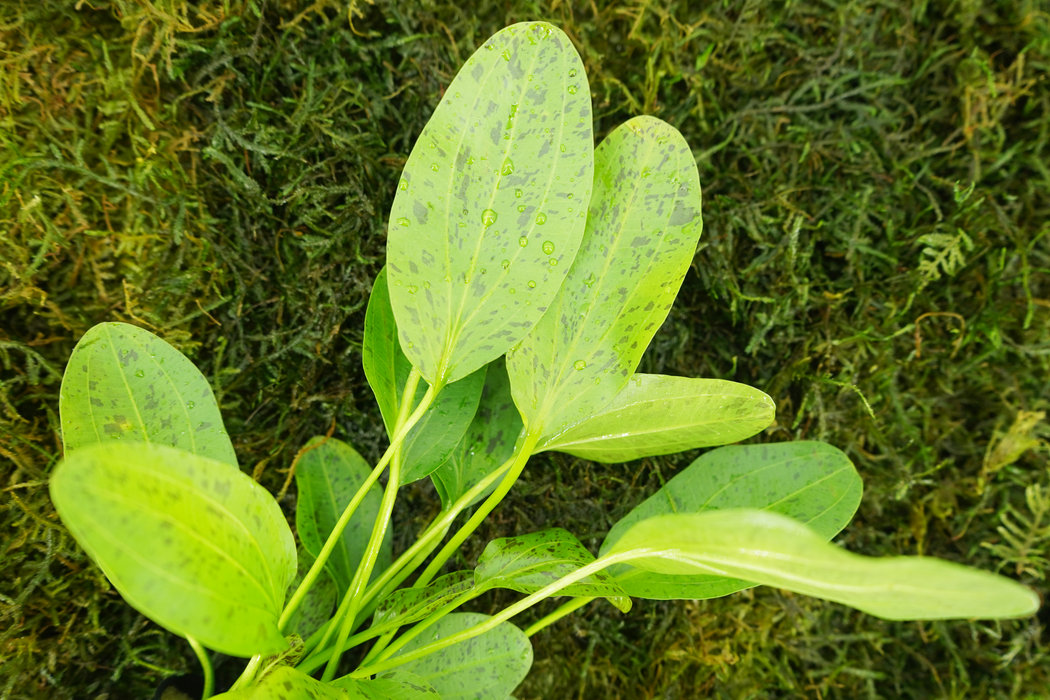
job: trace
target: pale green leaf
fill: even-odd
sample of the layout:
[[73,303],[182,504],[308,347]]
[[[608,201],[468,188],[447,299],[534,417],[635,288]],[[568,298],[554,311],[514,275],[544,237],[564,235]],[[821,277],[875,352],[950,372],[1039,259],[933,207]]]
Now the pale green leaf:
[[417,675],[399,670],[395,670],[383,674],[372,680],[359,680],[346,677],[334,680],[332,686],[346,690],[349,695],[348,700],[442,700],[441,696],[425,681]]
[[513,25],[493,35],[466,63],[449,86],[409,155],[390,213],[387,254],[390,295],[404,351],[430,384],[456,382],[503,354],[535,325],[555,296],[580,245],[593,175],[593,143],[590,92],[582,61],[565,33],[546,22],[530,22]]
[[456,600],[466,600],[473,596],[475,584],[473,571],[458,571],[438,578],[425,587],[399,589],[386,596],[377,607],[370,630],[378,634],[423,619]]
[[[431,406],[402,442],[402,470],[399,482],[403,485],[425,477],[443,464],[461,441],[476,413],[485,381],[485,367],[445,387]],[[386,267],[375,280],[366,315],[363,349],[363,363],[366,376],[379,404],[388,435],[392,436],[405,387],[412,367],[401,348],[388,292]],[[421,381],[414,398],[417,405],[429,386]]]
[[[522,631],[506,621],[489,631],[400,666],[402,670],[415,674],[432,686],[443,700],[504,700],[526,676],[532,663],[533,655],[531,644]],[[409,641],[395,656],[406,654],[487,621],[490,616],[474,613],[452,613],[440,620],[422,634]]]
[[268,492],[234,466],[167,446],[137,442],[124,442],[85,447],[70,453],[51,475],[50,495],[65,525],[132,606],[177,635],[194,637],[207,647],[236,657],[279,651],[287,644],[276,626],[288,585],[296,571],[295,544],[282,512]]
[[116,440],[138,441],[167,445],[233,465],[237,464],[232,444],[226,432],[210,385],[193,363],[180,352],[150,332],[128,324],[111,322],[95,325],[81,338],[69,359],[60,390],[60,413],[65,453],[95,444],[110,444]]
[[[477,589],[508,588],[522,593],[531,594],[595,561],[594,557],[575,536],[562,528],[553,528],[521,536],[497,539],[489,542],[482,554],[474,573],[474,582]],[[624,613],[631,609],[631,601],[627,594],[606,571],[602,570],[560,590],[557,595],[584,597],[604,597]]]
[[[502,465],[512,456],[517,439],[523,427],[522,420],[510,394],[510,386],[503,358],[499,358],[489,365],[479,407],[469,428],[449,458],[430,475],[446,511],[462,496]],[[479,501],[498,486],[496,481],[487,491],[479,494],[468,506]]]
[[[295,476],[298,493],[296,512],[296,528],[303,546],[313,557],[317,557],[346,507],[371,473],[372,468],[351,446],[335,438],[314,437],[306,445],[317,445],[302,455],[296,468]],[[383,489],[375,483],[357,508],[328,559],[326,566],[337,584],[341,598],[348,589],[366,548],[381,506]],[[391,532],[389,527],[380,548],[373,575],[378,575],[390,565],[392,557]]]
[[[285,628],[287,632],[297,634],[303,639],[307,639],[331,618],[338,596],[338,588],[327,570],[322,570],[302,601],[289,619]],[[300,548],[297,552],[298,565],[297,574],[289,586],[286,595],[286,600],[291,597],[305,578],[315,559],[307,550]]]
[[[704,454],[621,520],[611,530],[600,548],[603,555],[636,523],[658,515],[695,513],[736,508],[762,509],[788,516],[807,525],[826,540],[830,540],[848,524],[860,503],[864,485],[849,458],[841,451],[828,444],[814,441],[797,441],[782,443],[723,447]],[[631,596],[653,599],[702,599],[722,596],[756,585],[751,582],[712,574],[670,575],[648,572],[622,563],[608,569]]]
[[645,116],[630,120],[612,132],[595,151],[595,179],[584,238],[565,283],[545,315],[527,337],[508,354],[507,364],[515,400],[531,430],[541,429],[544,436],[555,435],[599,412],[624,387],[649,343],[667,315],[695,253],[702,227],[700,214],[701,196],[697,167],[689,147],[677,130],[656,118]]
[[991,619],[1030,616],[1040,607],[1039,597],[1031,590],[1007,578],[938,559],[921,557],[868,558],[854,554],[831,544],[807,526],[774,512],[745,509],[737,509],[686,515],[665,515],[643,520],[628,530],[610,550],[608,554],[629,553],[631,566],[663,574],[680,575],[703,573],[735,577],[845,604],[884,619],[901,620],[982,618]]
[[602,463],[624,462],[644,457],[676,453],[695,448],[729,444],[752,436],[770,425],[775,417],[775,404],[765,393],[746,385],[717,379],[698,379],[636,373],[607,405],[591,417],[543,440],[535,451],[555,450]]
[[288,666],[281,666],[273,670],[246,688],[213,696],[213,700],[358,700],[353,696],[348,694],[346,690],[326,684]]

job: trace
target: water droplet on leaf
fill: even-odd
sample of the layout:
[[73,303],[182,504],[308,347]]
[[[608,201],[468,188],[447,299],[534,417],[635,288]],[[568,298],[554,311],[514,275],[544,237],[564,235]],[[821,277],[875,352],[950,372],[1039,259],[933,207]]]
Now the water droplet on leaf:
[[494,210],[490,209],[485,209],[482,213],[482,222],[485,227],[488,227],[494,224],[497,219],[497,214]]
[[527,237],[523,236],[521,236],[518,241],[520,246],[522,247],[526,247],[528,245],[528,241]]
[[545,223],[547,219],[546,214],[542,213],[538,213],[536,219],[536,224],[541,225]]
[[404,191],[408,189],[408,185],[407,181],[403,178],[402,178],[399,183],[399,190],[400,190]]
[[529,282],[528,280],[527,286],[530,288],[535,288],[536,286],[536,282],[532,280],[530,280]]
[[400,217],[397,219],[397,223],[402,226],[406,226],[406,227],[410,225],[410,221],[408,218],[404,217]]
[[586,368],[587,364],[585,360],[577,360],[574,364],[574,369],[578,371],[582,370]]
[[502,261],[501,265],[504,270],[508,270],[510,265],[510,261],[506,259]]
[[542,249],[544,253],[549,255],[553,253],[555,249],[555,244],[551,241],[547,241],[542,244]]

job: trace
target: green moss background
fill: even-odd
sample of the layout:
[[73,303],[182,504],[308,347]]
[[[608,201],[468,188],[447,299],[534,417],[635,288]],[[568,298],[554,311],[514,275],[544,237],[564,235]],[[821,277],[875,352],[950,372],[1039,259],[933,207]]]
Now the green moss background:
[[[647,372],[730,378],[762,388],[778,402],[777,423],[756,440],[823,439],[847,451],[867,483],[861,510],[837,541],[866,555],[929,554],[1008,573],[1047,595],[1050,513],[1046,410],[1050,395],[1050,6],[1029,0],[688,1],[299,2],[295,0],[5,0],[0,11],[0,698],[147,698],[162,678],[197,666],[188,647],[126,606],[65,532],[46,495],[48,472],[60,457],[56,398],[65,361],[78,338],[94,323],[115,319],[148,327],[187,353],[211,379],[243,467],[277,494],[293,456],[310,436],[329,429],[375,460],[386,440],[360,365],[361,326],[370,283],[383,261],[386,215],[405,156],[455,70],[486,37],[512,21],[548,18],[569,33],[588,66],[598,138],[634,114],[654,114],[679,127],[694,149],[704,189],[705,234],[679,299],[641,366]],[[768,588],[703,602],[640,602],[628,616],[597,603],[534,637],[537,661],[518,698],[1046,698],[1050,684],[1050,615],[1008,622],[888,623],[839,606]],[[609,526],[697,455],[602,466],[559,455],[534,459],[522,481],[462,554],[471,563],[489,538],[558,524],[595,549]],[[395,516],[401,548],[439,509],[433,489],[420,481],[407,489]],[[485,612],[511,598],[480,598]],[[291,514],[294,487],[281,504]]]

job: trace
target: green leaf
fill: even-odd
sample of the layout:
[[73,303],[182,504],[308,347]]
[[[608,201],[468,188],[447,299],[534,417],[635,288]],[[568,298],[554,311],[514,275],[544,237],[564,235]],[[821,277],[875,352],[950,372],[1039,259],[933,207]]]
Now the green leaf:
[[695,448],[729,444],[752,436],[770,425],[775,417],[775,404],[765,393],[746,385],[717,379],[697,379],[636,373],[622,390],[599,412],[556,435],[549,436],[539,444],[536,452],[555,450],[602,463],[624,462],[644,457],[676,453]]
[[590,201],[586,231],[579,251],[561,291],[531,333],[508,353],[507,365],[516,402],[531,430],[542,426],[544,436],[557,434],[595,414],[610,402],[626,384],[649,343],[667,315],[695,253],[701,230],[699,176],[690,148],[676,129],[656,118],[645,116],[632,119],[612,132],[595,151],[594,193]]
[[173,446],[189,452],[236,466],[237,461],[209,383],[192,362],[176,349],[150,332],[128,324],[110,322],[94,326],[80,339],[70,358],[60,389],[60,413],[65,453],[95,444],[111,444],[115,440],[139,441]]
[[[485,382],[485,367],[446,387],[402,442],[403,468],[400,481],[402,485],[421,479],[441,466],[460,442],[476,413]],[[379,404],[388,435],[392,437],[405,386],[412,367],[401,348],[388,292],[386,267],[376,277],[366,313],[363,353],[365,374]],[[414,400],[418,404],[429,387],[421,381]]]
[[347,677],[334,680],[330,685],[348,691],[349,700],[442,700],[441,696],[425,681],[417,675],[398,670],[394,670],[371,680],[358,680]]
[[441,576],[424,588],[407,588],[396,590],[382,600],[374,615],[371,631],[381,633],[425,618],[456,599],[472,597],[471,592],[475,590],[474,571],[460,571]]
[[590,93],[582,61],[565,33],[544,21],[512,25],[492,36],[465,64],[449,86],[410,154],[390,212],[387,253],[390,295],[404,351],[429,384],[455,382],[502,355],[535,325],[555,296],[580,245],[593,175],[593,142]]
[[[499,358],[489,365],[479,407],[469,428],[446,462],[430,475],[446,511],[462,496],[499,467],[512,456],[517,439],[523,428],[523,422],[511,396],[509,380],[503,359]],[[468,505],[472,505],[483,499],[498,486],[496,482],[485,492],[480,494]]]
[[[526,535],[493,540],[486,547],[480,558],[474,574],[474,582],[477,589],[508,588],[522,593],[531,594],[595,561],[594,557],[575,536],[562,528],[553,528]],[[579,597],[604,597],[624,613],[631,609],[631,599],[604,569],[562,589],[558,594]]]
[[609,554],[632,553],[631,565],[661,574],[682,575],[701,572],[736,577],[845,604],[881,618],[895,620],[984,618],[989,619],[1021,617],[1033,614],[1039,608],[1039,598],[1033,591],[1007,578],[938,559],[919,557],[869,558],[853,554],[825,542],[825,538],[799,522],[773,512],[743,509],[684,515],[665,515],[643,520],[628,530],[610,550]]
[[[784,443],[723,447],[704,454],[621,520],[612,528],[601,547],[601,555],[609,552],[622,536],[638,522],[658,515],[700,513],[705,511],[744,508],[769,510],[805,523],[827,542],[848,524],[860,503],[864,485],[849,458],[834,446],[814,441],[796,441]],[[626,564],[618,564],[608,569],[631,596],[653,599],[702,599],[722,596],[751,587],[754,583],[712,574],[666,575],[644,571]]]
[[326,684],[288,666],[277,667],[247,688],[213,696],[213,700],[355,700],[356,696],[350,695],[343,689]]
[[279,506],[265,489],[231,465],[163,445],[127,442],[86,447],[71,452],[53,473],[50,483],[51,497],[64,523],[131,606],[177,635],[194,637],[210,649],[237,656],[276,652],[287,646],[276,625],[288,585],[297,570],[294,540]]
[[[398,667],[417,675],[432,686],[443,700],[504,700],[526,676],[531,666],[533,655],[531,644],[522,631],[510,623],[502,623],[492,630]],[[428,629],[427,633],[412,639],[396,655],[403,655],[485,622],[490,616],[473,613],[451,613]]]
[[[307,639],[331,618],[338,594],[338,589],[334,581],[326,570],[322,570],[302,601],[289,620],[286,626],[287,633],[296,633],[303,639]],[[296,576],[287,589],[286,600],[292,596],[304,579],[315,560],[314,556],[301,547],[297,552],[298,565]]]
[[[296,528],[303,546],[313,558],[317,557],[347,505],[372,472],[371,467],[351,446],[335,438],[314,437],[307,443],[307,447],[318,445],[301,455],[295,475],[298,492],[298,502],[296,510]],[[337,584],[341,598],[348,590],[359,563],[364,554],[376,519],[380,510],[383,490],[378,484],[374,484],[358,507],[329,557],[326,566]],[[372,576],[378,575],[390,565],[392,558],[391,532],[388,528]]]

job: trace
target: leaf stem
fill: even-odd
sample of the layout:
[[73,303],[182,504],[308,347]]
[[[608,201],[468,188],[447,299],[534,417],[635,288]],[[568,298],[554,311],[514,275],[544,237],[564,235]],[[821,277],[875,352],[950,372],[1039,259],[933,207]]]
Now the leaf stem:
[[201,665],[204,679],[202,696],[202,700],[208,700],[212,695],[214,691],[214,676],[213,669],[210,658],[205,649],[195,638],[187,635],[186,637],[187,641],[197,656]]
[[261,654],[257,654],[251,658],[239,677],[231,687],[230,691],[241,689],[253,681],[261,664],[262,658]]
[[597,598],[594,597],[575,597],[560,606],[554,611],[536,622],[525,630],[525,635],[530,637],[550,625],[591,602]]

